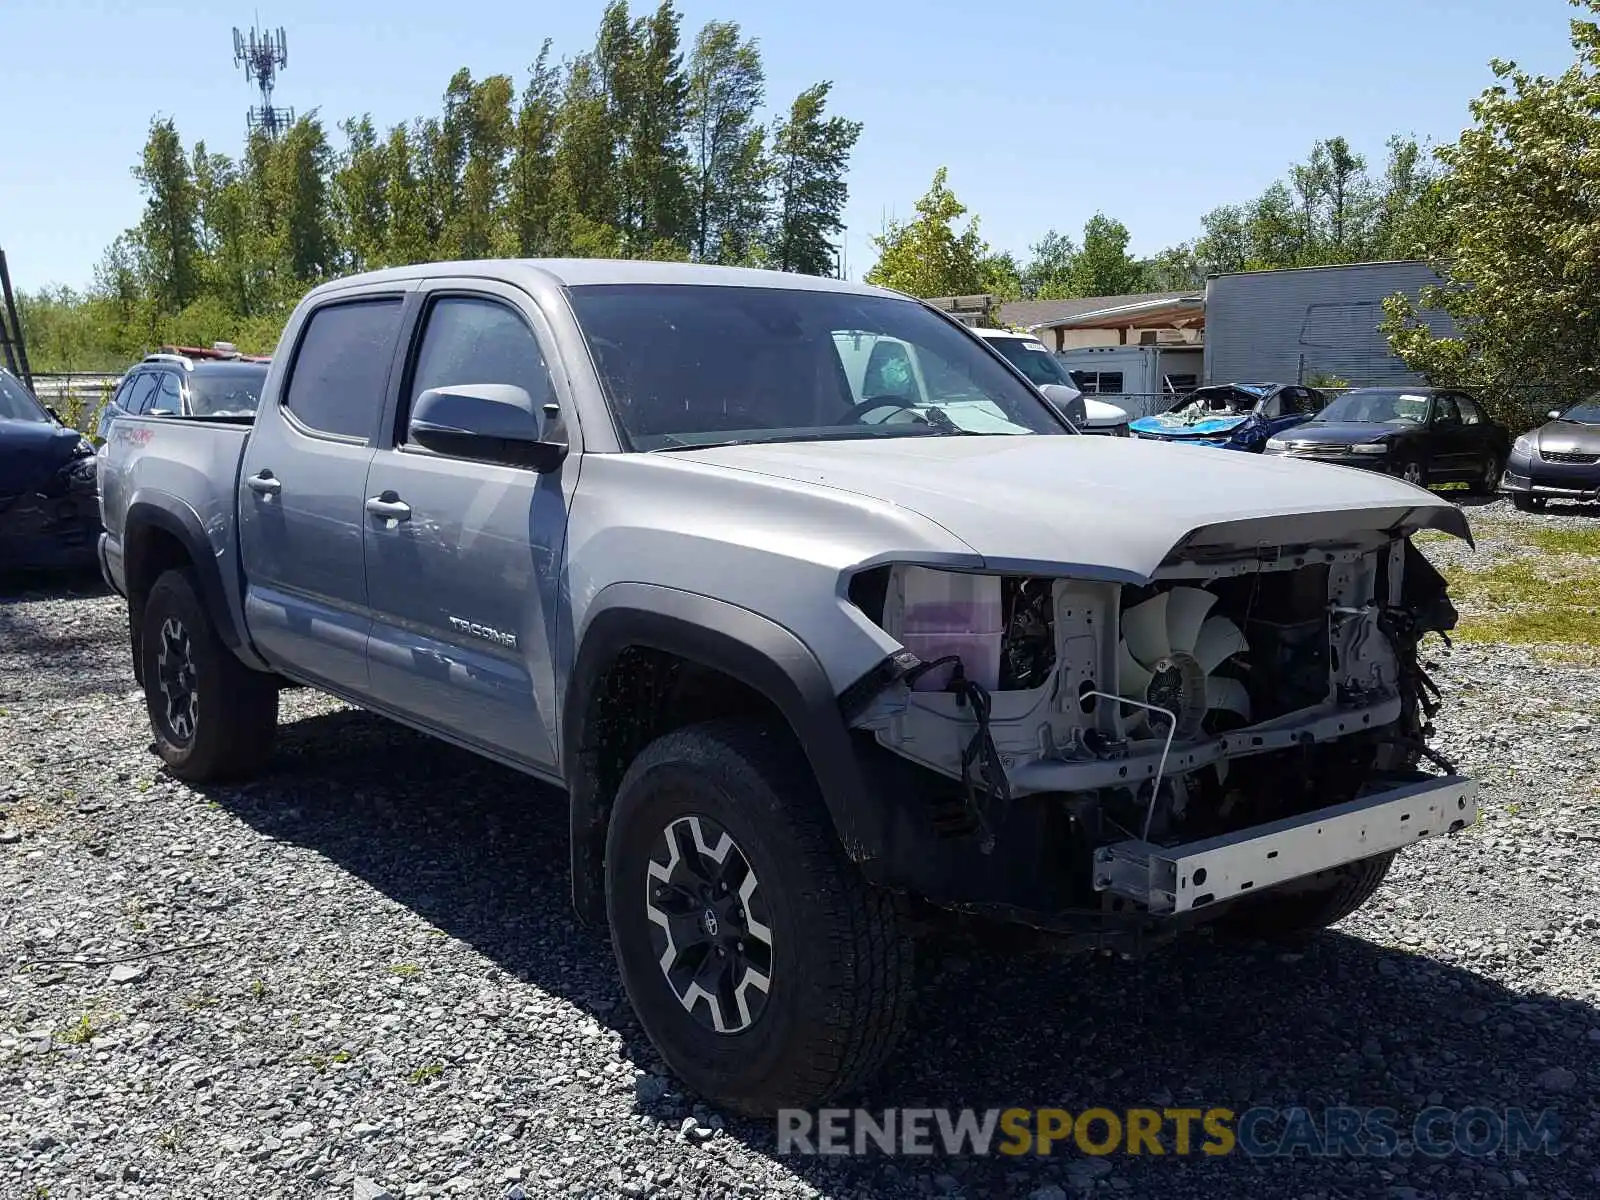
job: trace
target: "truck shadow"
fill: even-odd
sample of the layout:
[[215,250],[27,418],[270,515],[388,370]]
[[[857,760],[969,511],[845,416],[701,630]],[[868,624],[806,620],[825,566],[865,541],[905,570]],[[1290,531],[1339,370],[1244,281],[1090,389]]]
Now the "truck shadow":
[[[1450,963],[1329,931],[1290,949],[1193,940],[1136,962],[1012,955],[976,944],[946,947],[921,969],[922,983],[902,1048],[867,1094],[843,1102],[864,1108],[1148,1107],[1369,1106],[1395,1109],[1402,1132],[1427,1107],[1553,1110],[1571,1148],[1600,1075],[1600,1010],[1567,997],[1520,991]],[[208,788],[208,796],[262,833],[315,851],[531,985],[568,1001],[620,1033],[634,1063],[664,1073],[621,992],[605,937],[581,930],[572,914],[566,862],[567,820],[561,795],[511,772],[365,713],[342,711],[284,724],[271,774],[245,788]],[[1584,1147],[1486,1162],[1456,1155],[1440,1160],[1256,1159],[1246,1166],[1205,1157],[1051,1157],[823,1158],[778,1154],[774,1123],[727,1119],[723,1135],[776,1160],[824,1194],[1022,1196],[1051,1183],[1074,1195],[1092,1170],[1105,1172],[1116,1189],[1137,1196],[1239,1195],[1366,1194],[1428,1197],[1487,1189],[1479,1170],[1522,1171],[1537,1195],[1595,1195],[1597,1160]],[[688,1115],[711,1119],[669,1081],[642,1089],[637,1108],[675,1127]],[[1559,1065],[1576,1073],[1565,1091],[1537,1086],[1539,1074]]]

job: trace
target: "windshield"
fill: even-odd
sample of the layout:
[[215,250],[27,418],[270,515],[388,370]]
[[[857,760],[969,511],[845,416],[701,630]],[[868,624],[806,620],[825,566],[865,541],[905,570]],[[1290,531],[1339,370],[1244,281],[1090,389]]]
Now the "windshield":
[[1240,387],[1229,386],[1225,387],[1200,389],[1181,399],[1169,410],[1169,415],[1195,420],[1226,416],[1247,415],[1252,412],[1264,393]]
[[192,414],[196,416],[232,416],[253,414],[258,406],[261,389],[267,374],[267,364],[229,364],[198,367],[191,373],[189,383]]
[[1568,422],[1600,425],[1600,395],[1596,395],[1570,408],[1563,413],[1560,419]]
[[41,423],[50,423],[50,418],[43,408],[19,381],[6,372],[0,370],[0,419]]
[[650,451],[717,444],[972,434],[1070,433],[1036,394],[963,331],[917,303],[890,297],[817,290],[666,284],[580,285],[568,293],[614,415],[632,449]]
[[1350,392],[1334,400],[1317,415],[1316,422],[1321,423],[1342,422],[1405,425],[1421,425],[1427,421],[1431,401],[1429,396],[1403,390],[1371,389]]
[[1077,385],[1064,368],[1042,343],[1034,340],[1014,337],[992,337],[985,336],[984,340],[1015,366],[1035,385],[1058,384],[1076,389]]

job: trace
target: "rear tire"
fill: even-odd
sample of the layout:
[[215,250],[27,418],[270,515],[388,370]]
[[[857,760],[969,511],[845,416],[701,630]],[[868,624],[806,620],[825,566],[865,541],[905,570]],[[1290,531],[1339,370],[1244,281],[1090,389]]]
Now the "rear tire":
[[641,1025],[671,1070],[691,1089],[720,1105],[752,1116],[767,1116],[780,1107],[814,1107],[870,1078],[890,1054],[901,1032],[912,986],[912,955],[893,896],[867,885],[840,846],[808,765],[786,729],[746,720],[721,720],[685,727],[655,740],[634,761],[619,789],[609,825],[606,850],[606,910],[622,981]]
[[1418,487],[1426,488],[1428,484],[1428,471],[1426,465],[1420,460],[1413,459],[1402,463],[1398,466],[1397,473],[1399,478]]
[[157,753],[175,776],[194,783],[248,776],[258,771],[269,758],[277,724],[278,698],[275,678],[246,667],[221,641],[201,599],[191,571],[170,569],[158,578],[145,602],[139,640],[142,680]]
[[1341,921],[1362,907],[1380,888],[1394,860],[1394,851],[1331,869],[1263,894],[1235,902],[1217,922],[1219,930],[1237,936],[1273,940],[1311,933]]

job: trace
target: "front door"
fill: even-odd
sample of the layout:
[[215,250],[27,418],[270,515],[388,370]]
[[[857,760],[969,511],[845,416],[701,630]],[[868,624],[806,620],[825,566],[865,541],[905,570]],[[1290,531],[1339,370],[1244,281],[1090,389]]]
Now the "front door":
[[269,660],[301,678],[359,698],[367,688],[366,641],[371,622],[367,609],[363,545],[365,485],[402,324],[403,296],[383,295],[324,304],[303,321],[276,404],[264,405],[251,430],[238,491],[240,546],[246,568],[246,615],[252,638]]
[[[539,769],[555,767],[555,664],[559,650],[558,619],[570,611],[563,600],[562,560],[569,502],[579,469],[578,428],[570,407],[547,328],[530,298],[512,288],[477,280],[429,284],[395,419],[372,463],[365,492],[373,508],[365,524],[368,588],[374,620],[369,655],[372,686],[399,714]],[[489,383],[519,386],[559,418],[572,450],[562,468],[550,473],[443,455],[407,441],[409,407],[421,393],[435,387]]]

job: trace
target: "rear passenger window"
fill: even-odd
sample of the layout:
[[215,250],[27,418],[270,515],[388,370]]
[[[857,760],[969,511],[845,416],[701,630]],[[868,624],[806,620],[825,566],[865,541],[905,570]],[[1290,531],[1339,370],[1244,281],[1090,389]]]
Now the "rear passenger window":
[[283,404],[300,423],[315,431],[366,440],[374,432],[378,413],[382,406],[390,363],[399,328],[402,300],[397,297],[326,305],[313,312],[300,339]]
[[464,297],[445,297],[436,301],[429,310],[410,389],[410,404],[424,391],[442,387],[481,384],[515,385],[526,390],[537,407],[555,401],[553,383],[536,338],[521,318],[505,305],[489,300]]

